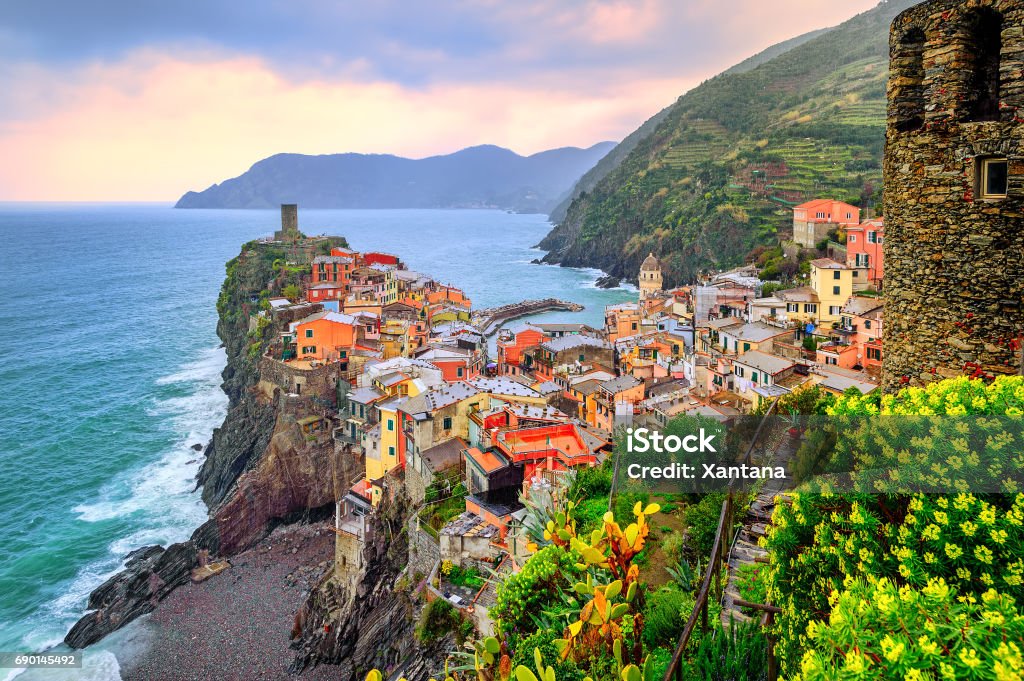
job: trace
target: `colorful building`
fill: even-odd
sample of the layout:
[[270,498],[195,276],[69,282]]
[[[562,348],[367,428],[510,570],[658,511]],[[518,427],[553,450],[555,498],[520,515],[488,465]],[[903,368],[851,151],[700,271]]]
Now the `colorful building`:
[[830,232],[837,227],[856,225],[860,223],[860,209],[847,203],[830,199],[818,199],[793,207],[793,241],[806,248],[815,248],[818,243],[827,238]]
[[541,328],[530,324],[519,324],[511,327],[501,329],[496,339],[497,359],[497,373],[501,375],[517,375],[523,373],[524,350],[538,346],[549,337]]
[[847,265],[859,271],[865,271],[867,284],[877,289],[881,287],[884,274],[884,219],[875,219],[847,228]]
[[317,313],[291,324],[290,328],[296,345],[297,357],[304,360],[313,359],[324,361],[336,361],[346,359],[348,351],[354,346],[356,338],[356,319],[350,315],[326,311]]

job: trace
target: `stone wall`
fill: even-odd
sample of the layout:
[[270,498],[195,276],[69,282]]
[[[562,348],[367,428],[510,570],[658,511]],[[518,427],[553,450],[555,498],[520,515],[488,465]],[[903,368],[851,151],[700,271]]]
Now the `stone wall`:
[[[932,0],[901,14],[892,25],[888,123],[885,159],[885,246],[887,300],[884,339],[884,387],[887,391],[966,373],[985,377],[1018,372],[1021,366],[1020,340],[1024,331],[1024,107],[1024,0]],[[1009,165],[1008,195],[1002,199],[981,199],[978,189],[980,159],[992,156],[1006,157]],[[1001,51],[992,50],[1000,41],[981,32],[994,21],[1001,30]],[[998,109],[977,105],[993,92],[998,83]]]
[[303,396],[313,396],[333,406],[337,401],[337,387],[339,380],[344,379],[346,372],[341,369],[342,363],[335,362],[309,369],[299,368],[269,357],[262,356],[259,363],[260,387],[266,393],[272,393],[275,386],[287,393],[297,393]]
[[440,559],[440,550],[438,541],[419,526],[418,519],[414,517],[409,523],[409,542],[408,575],[412,580],[418,573],[424,577],[429,575]]

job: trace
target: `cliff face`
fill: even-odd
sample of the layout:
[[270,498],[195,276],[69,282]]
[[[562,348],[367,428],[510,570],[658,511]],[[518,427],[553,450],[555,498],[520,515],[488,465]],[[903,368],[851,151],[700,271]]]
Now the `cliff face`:
[[[218,333],[228,353],[223,388],[229,397],[229,409],[223,425],[215,431],[197,480],[212,516],[188,540],[168,547],[146,546],[127,557],[125,569],[90,594],[89,611],[70,631],[64,641],[75,649],[89,645],[135,618],[153,610],[162,598],[190,578],[191,570],[204,560],[227,557],[252,546],[278,524],[323,518],[334,510],[335,480],[351,480],[358,462],[335,450],[329,420],[331,395],[318,402],[292,399],[261,379],[259,358],[265,343],[277,337],[287,319],[269,317],[261,324],[250,314],[265,306],[262,301],[298,281],[300,274],[284,265],[285,254],[265,245],[252,243],[245,246],[240,256],[227,264],[227,274],[218,303]],[[305,433],[297,422],[308,415],[326,417],[317,432]]]
[[361,679],[372,669],[386,669],[411,681],[425,681],[442,673],[446,656],[454,646],[450,638],[442,638],[427,646],[421,646],[415,635],[418,605],[410,591],[398,587],[398,579],[408,563],[408,535],[405,529],[410,510],[409,502],[400,483],[388,485],[389,493],[370,519],[359,562],[362,567],[330,572],[314,590],[296,618],[297,656],[291,668],[295,673],[320,664],[337,665],[337,678]]
[[580,183],[562,219],[539,246],[549,251],[545,262],[600,268],[615,276],[634,279],[643,258],[651,251],[663,261],[667,286],[686,282],[703,269],[736,266],[753,247],[773,243],[791,231],[792,206],[820,195],[864,205],[877,205],[882,178],[881,165],[885,123],[888,50],[886,38],[892,18],[916,0],[889,0],[827,32],[801,37],[699,85],[628,138],[631,150],[618,149]]

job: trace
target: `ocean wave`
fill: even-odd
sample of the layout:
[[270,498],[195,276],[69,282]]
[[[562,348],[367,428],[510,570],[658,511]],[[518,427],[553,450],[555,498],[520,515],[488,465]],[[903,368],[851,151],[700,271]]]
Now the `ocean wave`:
[[[122,568],[126,554],[142,546],[183,541],[207,516],[207,511],[195,489],[195,476],[202,462],[202,453],[191,448],[196,443],[205,445],[224,418],[228,400],[220,388],[220,373],[226,361],[223,349],[207,350],[196,360],[157,380],[158,387],[176,384],[187,385],[186,394],[156,400],[146,414],[158,421],[158,427],[173,435],[173,444],[153,462],[107,486],[99,499],[72,508],[82,522],[96,522],[131,517],[131,531],[110,543],[105,557],[82,567],[57,597],[40,610],[38,624],[22,643],[34,650],[43,650],[61,641],[52,639],[58,627],[62,632],[81,615],[90,592]],[[89,648],[84,667],[59,678],[77,681],[108,681],[121,678],[117,659],[112,652]],[[19,681],[33,681],[32,671],[19,677]]]
[[189,382],[194,383],[206,383],[212,381],[220,382],[220,374],[226,363],[226,351],[221,347],[204,350],[199,359],[184,366],[178,371],[159,378],[155,381],[158,386]]
[[146,413],[161,419],[161,427],[170,431],[176,436],[176,443],[157,460],[122,481],[118,481],[105,491],[103,499],[79,505],[72,509],[84,522],[100,522],[148,511],[147,530],[178,534],[182,526],[190,528],[205,519],[205,510],[193,492],[195,476],[202,462],[202,454],[191,447],[195,444],[205,445],[212,436],[213,431],[223,420],[227,406],[227,397],[220,388],[220,373],[226,360],[222,349],[216,349],[171,375],[158,379],[157,383],[178,383],[188,379],[194,389],[187,395],[159,400]]

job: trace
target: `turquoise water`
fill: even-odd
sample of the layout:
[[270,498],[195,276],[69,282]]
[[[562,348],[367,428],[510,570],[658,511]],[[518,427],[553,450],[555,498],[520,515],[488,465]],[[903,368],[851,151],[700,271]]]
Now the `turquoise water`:
[[[125,553],[144,544],[179,542],[205,519],[205,509],[193,487],[201,456],[190,445],[205,444],[224,415],[227,400],[218,387],[225,358],[215,334],[215,303],[227,260],[236,255],[242,242],[271,233],[279,222],[276,211],[183,211],[155,205],[0,205],[0,455],[0,651],[39,651],[57,643],[84,609],[88,592],[121,567]],[[600,272],[529,264],[541,254],[532,248],[550,227],[543,215],[511,215],[499,211],[300,211],[300,226],[308,233],[343,234],[355,248],[397,252],[411,267],[464,288],[479,308],[554,295],[585,304],[585,312],[543,314],[544,319],[601,324],[603,306],[635,297],[633,290],[598,290],[592,285]],[[108,642],[89,652],[81,678],[118,678]]]

